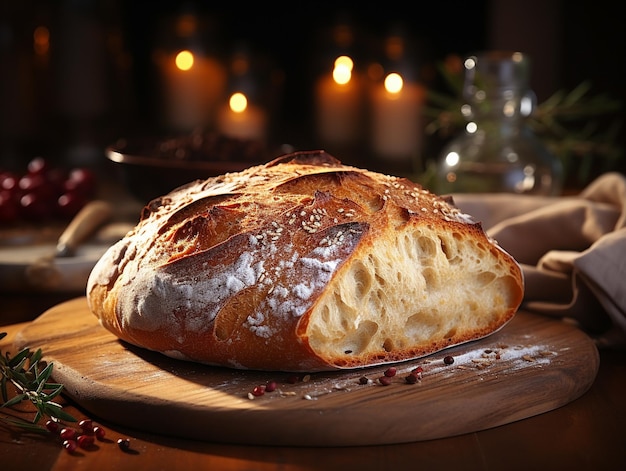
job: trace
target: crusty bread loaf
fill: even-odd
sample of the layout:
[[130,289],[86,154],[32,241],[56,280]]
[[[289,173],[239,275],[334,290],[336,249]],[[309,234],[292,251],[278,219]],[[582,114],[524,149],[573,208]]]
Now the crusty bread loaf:
[[523,297],[523,280],[519,264],[484,233],[480,225],[447,202],[410,181],[344,165],[324,152],[299,152],[241,172],[193,182],[149,203],[136,227],[104,255],[92,271],[87,288],[88,304],[103,326],[127,342],[176,358],[232,368],[308,372],[374,365],[412,359],[491,334],[512,318]]

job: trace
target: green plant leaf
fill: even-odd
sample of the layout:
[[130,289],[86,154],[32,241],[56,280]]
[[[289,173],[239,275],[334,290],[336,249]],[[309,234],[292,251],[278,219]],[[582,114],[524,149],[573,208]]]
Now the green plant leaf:
[[[28,399],[36,409],[32,424],[36,424],[46,416],[60,420],[76,422],[75,417],[63,410],[62,406],[54,401],[63,391],[63,384],[47,381],[52,377],[53,367],[53,362],[46,364],[42,361],[44,352],[40,349],[32,353],[27,349],[23,349],[12,358],[8,353],[1,355],[0,371],[2,375],[0,383],[2,391],[3,403],[0,407],[10,408]],[[19,393],[9,399],[7,385],[10,381]],[[7,333],[2,333],[1,338],[5,337]],[[28,369],[24,368],[28,362]],[[18,423],[12,420],[12,424]]]
[[55,398],[60,395],[64,387],[62,384],[48,383],[47,383],[44,388],[46,391],[51,389],[53,390],[46,395],[47,400],[51,400]]
[[12,368],[18,369],[22,369],[25,363],[28,359],[29,351],[28,349],[23,349],[25,350],[22,350],[16,355],[9,360],[8,365]]
[[34,424],[23,419],[17,418],[7,417],[2,419],[6,423],[27,431],[43,433],[50,433],[46,428],[39,425]]
[[49,363],[43,370],[36,375],[36,380],[39,385],[37,389],[38,393],[42,391],[44,389],[46,381],[48,380],[52,373],[53,367],[53,363]]
[[0,380],[0,389],[3,403],[4,401],[5,403],[8,399],[7,380],[7,378],[3,374]]
[[20,403],[28,397],[27,394],[23,393],[17,395],[5,402],[0,407],[4,407],[8,408]]

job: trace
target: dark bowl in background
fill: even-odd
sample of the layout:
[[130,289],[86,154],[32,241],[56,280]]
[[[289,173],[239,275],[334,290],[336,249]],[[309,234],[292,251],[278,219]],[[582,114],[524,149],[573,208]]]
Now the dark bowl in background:
[[193,181],[243,170],[251,166],[262,164],[279,155],[278,150],[274,155],[260,141],[249,141],[232,138],[213,132],[196,132],[191,134],[165,138],[147,137],[131,139],[120,139],[115,143],[107,147],[105,153],[108,160],[113,162],[124,184],[132,195],[143,203],[164,195],[178,187]]

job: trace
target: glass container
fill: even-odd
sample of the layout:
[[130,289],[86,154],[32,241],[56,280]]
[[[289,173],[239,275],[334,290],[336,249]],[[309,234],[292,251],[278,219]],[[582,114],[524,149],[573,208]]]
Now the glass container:
[[560,193],[562,184],[562,168],[560,160],[549,152],[546,147],[527,125],[527,119],[534,111],[536,100],[535,95],[528,87],[530,69],[529,58],[523,53],[494,51],[470,56],[464,62],[464,77],[462,114],[467,120],[464,133],[456,137],[445,146],[437,162],[437,190],[440,194],[449,193],[503,192],[523,194],[556,195]]

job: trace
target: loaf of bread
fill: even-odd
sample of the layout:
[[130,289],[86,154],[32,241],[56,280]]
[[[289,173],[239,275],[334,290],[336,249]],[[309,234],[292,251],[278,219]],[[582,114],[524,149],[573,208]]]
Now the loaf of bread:
[[512,319],[523,298],[523,277],[518,263],[483,232],[481,225],[446,201],[409,180],[344,165],[325,152],[298,152],[243,171],[191,183],[147,204],[136,227],[109,249],[92,270],[86,292],[90,308],[104,327],[126,342],[175,358],[240,369],[310,372],[363,367],[418,358],[446,348],[490,335]]

